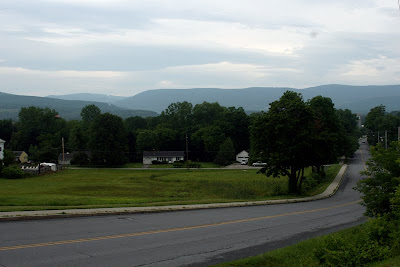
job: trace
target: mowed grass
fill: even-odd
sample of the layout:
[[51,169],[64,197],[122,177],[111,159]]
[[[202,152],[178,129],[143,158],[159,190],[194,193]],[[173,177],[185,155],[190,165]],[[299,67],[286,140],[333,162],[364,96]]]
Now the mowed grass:
[[[257,174],[257,170],[160,170],[98,169],[71,169],[47,175],[22,179],[0,179],[0,211],[56,209],[77,208],[144,206],[206,203],[274,199],[296,197],[287,195],[287,178],[268,178],[261,174]],[[333,173],[331,181],[337,173]]]
[[[195,162],[193,163],[200,164],[200,168],[220,168],[221,166],[212,162]],[[128,163],[122,166],[121,168],[143,168],[143,163],[139,162],[134,162],[136,163]],[[154,169],[161,168],[173,168],[173,164],[159,164],[155,165],[150,165],[149,168],[156,168]]]

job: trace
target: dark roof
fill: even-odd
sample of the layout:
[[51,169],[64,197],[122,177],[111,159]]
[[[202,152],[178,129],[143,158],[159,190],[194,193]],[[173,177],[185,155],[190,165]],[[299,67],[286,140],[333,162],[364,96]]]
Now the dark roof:
[[15,156],[16,157],[20,157],[24,151],[12,151]]
[[184,151],[144,151],[143,153],[143,157],[184,157]]
[[[74,154],[82,152],[86,154],[89,158],[91,155],[92,154],[88,151],[76,151],[68,153],[64,153],[64,159],[65,161],[72,160],[74,155]],[[60,153],[58,157],[58,160],[62,161],[63,159],[63,153]]]
[[[67,160],[72,160],[74,153],[64,153],[64,160],[69,161]],[[60,153],[58,158],[59,160],[63,160],[63,153]]]

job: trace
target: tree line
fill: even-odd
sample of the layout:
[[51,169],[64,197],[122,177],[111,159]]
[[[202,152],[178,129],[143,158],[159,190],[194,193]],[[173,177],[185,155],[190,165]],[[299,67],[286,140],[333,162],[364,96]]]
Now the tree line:
[[[0,138],[7,141],[9,149],[27,151],[31,159],[37,161],[56,161],[62,149],[60,139],[64,138],[65,152],[82,151],[89,151],[90,163],[100,165],[119,165],[128,162],[142,161],[142,151],[153,150],[185,151],[187,144],[190,161],[214,161],[223,165],[234,161],[236,153],[250,149],[251,161],[262,160],[272,167],[267,172],[274,175],[284,174],[294,177],[294,173],[304,170],[303,166],[314,166],[318,169],[324,164],[333,162],[341,155],[350,156],[357,147],[357,116],[349,110],[336,110],[330,98],[319,96],[305,102],[300,94],[288,91],[277,101],[271,103],[268,112],[247,114],[243,108],[224,107],[217,103],[204,102],[194,105],[185,101],[170,104],[159,116],[146,118],[138,117],[131,117],[124,120],[116,115],[101,112],[96,105],[88,105],[81,110],[81,120],[65,120],[53,109],[33,107],[22,108],[19,113],[19,120],[14,123],[9,120],[0,120]],[[86,153],[81,160],[85,161]]]

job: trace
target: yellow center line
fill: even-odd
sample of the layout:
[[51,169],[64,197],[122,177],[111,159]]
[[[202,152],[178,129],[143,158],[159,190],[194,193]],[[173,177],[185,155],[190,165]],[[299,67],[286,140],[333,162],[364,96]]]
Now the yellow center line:
[[133,237],[147,235],[163,233],[173,232],[211,227],[232,224],[254,221],[288,216],[315,212],[328,210],[342,207],[358,203],[362,200],[359,200],[339,205],[323,208],[301,211],[294,212],[275,215],[266,216],[230,221],[208,224],[187,227],[166,229],[160,230],[156,230],[143,232],[114,235],[96,237],[80,239],[67,240],[50,242],[38,243],[22,245],[9,246],[5,247],[0,247],[0,251],[15,250],[19,249],[40,247],[61,245],[66,244],[89,242],[93,241],[115,239],[120,238]]

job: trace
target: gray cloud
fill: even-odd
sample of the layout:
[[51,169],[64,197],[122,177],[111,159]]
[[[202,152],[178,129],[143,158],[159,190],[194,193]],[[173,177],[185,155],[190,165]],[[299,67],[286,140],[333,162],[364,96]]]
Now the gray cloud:
[[6,0],[0,3],[0,75],[2,82],[0,91],[13,93],[30,92],[36,95],[46,95],[52,90],[58,93],[79,92],[95,92],[111,94],[131,95],[146,89],[159,88],[211,87],[234,88],[253,86],[279,86],[302,87],[328,83],[364,84],[369,83],[399,83],[397,64],[400,57],[400,37],[398,7],[388,0],[320,1],[303,0],[299,1],[238,1],[153,0],[145,1],[109,0],[54,0],[50,1]]

